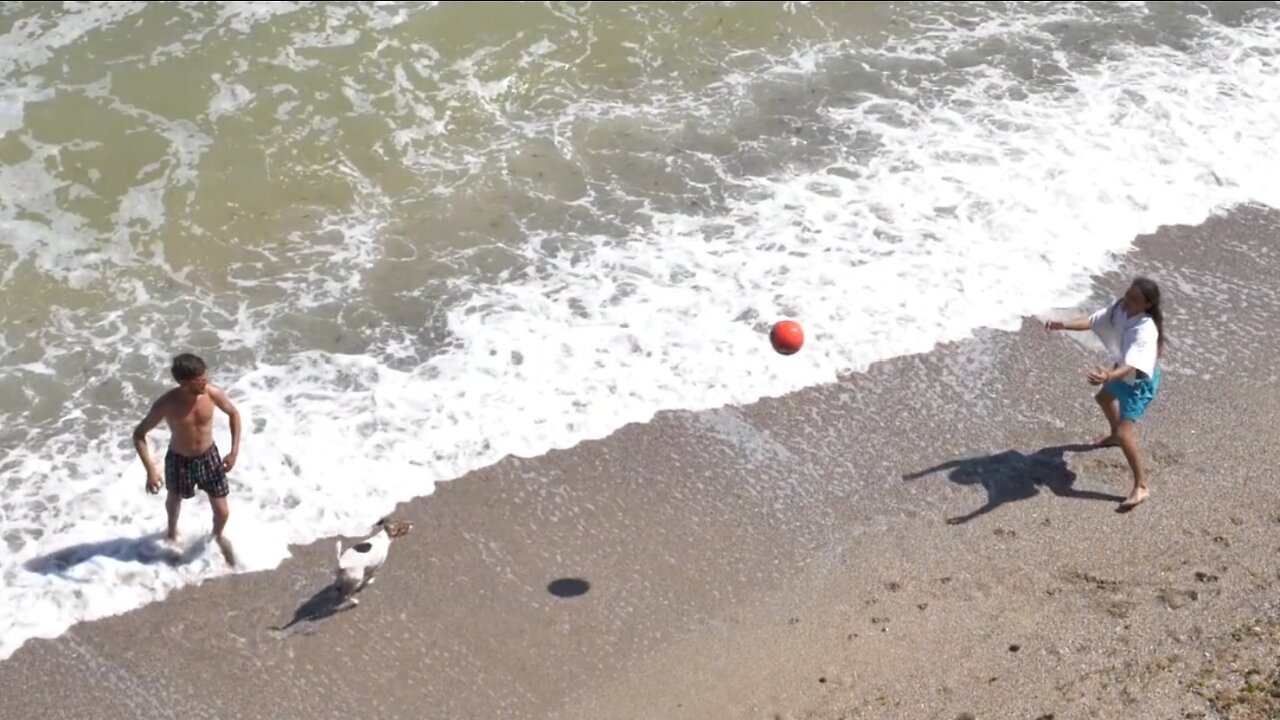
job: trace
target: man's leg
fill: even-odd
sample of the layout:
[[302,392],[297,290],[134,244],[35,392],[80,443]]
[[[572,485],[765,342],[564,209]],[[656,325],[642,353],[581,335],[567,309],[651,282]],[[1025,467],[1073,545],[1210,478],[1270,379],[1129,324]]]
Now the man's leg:
[[234,552],[230,543],[223,533],[229,517],[229,508],[226,496],[216,498],[211,495],[209,499],[213,512],[213,533],[215,541],[221,550],[228,565],[235,566]]
[[191,493],[187,492],[184,482],[188,478],[183,472],[179,457],[170,448],[166,454],[164,464],[164,480],[167,493],[165,505],[168,519],[167,537],[170,543],[176,547],[179,540],[178,535],[178,522],[181,504],[185,494],[188,498]]
[[174,543],[178,542],[177,527],[181,504],[183,499],[177,491],[170,489],[167,494],[165,506],[168,518],[168,524],[167,537],[169,541]]
[[213,536],[228,565],[234,567],[236,562],[232,547],[224,532],[229,516],[229,508],[227,498],[229,494],[229,486],[224,464],[216,445],[212,445],[200,459],[200,480],[197,486],[205,492],[209,500],[213,515]]
[[1119,401],[1107,390],[1103,388],[1096,394],[1095,399],[1107,420],[1109,427],[1109,434],[1095,441],[1097,446],[1113,446],[1118,444],[1117,432],[1120,421]]
[[1120,509],[1127,510],[1132,508],[1144,501],[1148,497],[1147,478],[1140,453],[1137,430],[1134,422],[1130,420],[1124,420],[1119,423],[1116,434],[1117,442],[1122,449],[1132,471],[1134,482],[1133,488],[1127,499],[1120,505]]

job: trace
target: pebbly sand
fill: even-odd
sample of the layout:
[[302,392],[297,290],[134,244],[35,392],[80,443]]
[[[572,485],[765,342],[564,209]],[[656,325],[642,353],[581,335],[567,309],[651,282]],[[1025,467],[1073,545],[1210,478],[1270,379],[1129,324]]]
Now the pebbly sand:
[[1280,213],[1245,207],[1197,227],[1166,228],[1140,241],[1119,270],[1099,279],[1095,301],[1122,290],[1132,273],[1150,274],[1165,290],[1171,340],[1161,394],[1140,427],[1152,478],[1152,499],[1129,515],[1113,512],[1130,483],[1121,451],[1078,448],[1105,429],[1082,376],[1095,351],[1028,318],[1018,333],[990,331],[923,356],[895,359],[833,384],[740,408],[667,413],[603,439],[533,459],[507,459],[398,509],[415,524],[357,610],[329,614],[324,592],[333,562],[333,540],[307,545],[277,571],[239,575],[178,591],[163,603],[75,628],[59,639],[31,641],[0,666],[0,718],[140,718],[762,718],[1280,718],[1280,447],[1279,339],[1271,326],[1280,315]]

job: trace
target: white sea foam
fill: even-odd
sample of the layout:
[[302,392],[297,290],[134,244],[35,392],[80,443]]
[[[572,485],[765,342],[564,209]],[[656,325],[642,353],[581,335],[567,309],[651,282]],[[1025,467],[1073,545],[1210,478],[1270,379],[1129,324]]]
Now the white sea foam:
[[[762,119],[760,86],[834,82],[856,65],[878,73],[886,91],[816,108],[797,131],[828,134],[826,161],[768,173],[729,172],[730,153],[706,149],[693,159],[715,177],[702,183],[719,207],[711,214],[637,192],[612,221],[637,228],[631,235],[582,234],[568,252],[545,252],[565,237],[527,224],[527,266],[500,285],[455,281],[467,291],[446,315],[450,341],[444,352],[424,353],[412,332],[380,334],[370,353],[269,352],[279,317],[306,311],[318,317],[360,293],[379,251],[391,203],[349,163],[337,160],[324,170],[349,174],[365,204],[322,228],[339,240],[296,257],[300,274],[280,277],[287,296],[258,304],[225,296],[201,306],[193,297],[162,301],[136,280],[113,289],[131,302],[116,312],[58,312],[45,336],[28,341],[0,338],[6,368],[0,394],[20,386],[34,407],[5,425],[36,438],[0,461],[0,537],[13,550],[0,561],[0,658],[31,638],[56,636],[75,622],[126,611],[221,573],[216,551],[197,543],[181,564],[168,565],[148,534],[164,524],[161,503],[141,492],[142,474],[127,442],[116,436],[85,438],[81,420],[107,407],[84,402],[43,410],[39,399],[69,375],[83,372],[87,386],[137,401],[148,388],[115,377],[146,375],[148,363],[171,354],[170,317],[187,317],[192,338],[205,331],[246,370],[230,375],[214,369],[245,417],[245,448],[234,476],[231,534],[246,569],[272,568],[288,555],[288,545],[360,530],[396,504],[508,454],[531,456],[601,436],[667,408],[704,408],[751,401],[828,381],[880,359],[924,351],[983,327],[1013,327],[1021,316],[1082,299],[1091,273],[1105,269],[1136,235],[1169,223],[1191,223],[1241,201],[1280,205],[1273,174],[1280,153],[1280,25],[1273,15],[1234,29],[1208,24],[1182,49],[1128,43],[1089,63],[1059,52],[1055,81],[1027,90],[1038,79],[981,59],[992,38],[1037,43],[1048,24],[1091,12],[1065,5],[1058,18],[1005,13],[968,22],[936,20],[897,45],[878,49],[818,44],[776,61],[769,73],[728,72],[706,92],[726,104],[714,112],[695,97],[659,97],[650,105],[585,99],[531,132],[549,132],[556,148],[621,127],[642,134],[684,112],[692,125],[741,123],[746,143],[787,143],[786,133]],[[159,189],[192,185],[208,129],[146,115],[172,143],[163,188],[146,188],[120,209],[120,219],[157,223]],[[52,229],[5,214],[6,246],[43,264],[51,275],[99,267],[55,239],[89,234],[72,220]],[[426,178],[491,160],[429,154],[452,107],[395,132],[394,144]],[[455,66],[459,80],[434,96],[500,115],[518,83]],[[36,145],[34,159],[2,169],[4,187],[24,187],[21,207],[42,207],[40,164],[54,149]],[[769,323],[785,315],[802,320],[809,338],[803,352],[790,358],[772,354],[763,335]],[[228,77],[208,119],[236,112],[249,100]],[[209,529],[206,505],[198,501],[184,511],[183,530],[194,539]],[[532,38],[515,56],[534,66],[561,43]],[[86,369],[82,347],[89,338],[112,343],[100,367]],[[346,43],[348,29],[337,18],[311,39]],[[261,22],[267,9],[230,10],[223,23]],[[352,83],[351,104],[373,114],[379,106]],[[608,203],[599,184],[576,204]],[[519,138],[494,152],[504,167]],[[215,435],[225,452],[230,441],[222,424]],[[266,289],[246,275],[239,290]],[[311,66],[286,52],[295,71]],[[49,218],[68,217],[48,204]]]
[[210,120],[216,120],[222,116],[236,113],[253,100],[253,92],[241,84],[224,80],[221,75],[215,74],[211,78],[218,88],[218,92],[214,97],[210,105],[207,116]]

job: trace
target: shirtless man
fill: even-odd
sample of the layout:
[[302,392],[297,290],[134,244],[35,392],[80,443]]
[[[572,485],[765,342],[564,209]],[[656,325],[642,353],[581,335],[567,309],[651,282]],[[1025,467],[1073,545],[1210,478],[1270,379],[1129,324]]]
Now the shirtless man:
[[[213,512],[213,535],[228,564],[234,566],[235,562],[231,546],[223,533],[229,514],[227,499],[229,488],[226,475],[235,465],[240,444],[241,428],[239,413],[221,389],[209,384],[207,369],[203,359],[191,354],[181,354],[174,358],[171,373],[178,385],[160,397],[134,431],[132,440],[147,473],[146,488],[149,493],[158,494],[161,486],[161,476],[150,455],[145,435],[166,420],[171,432],[170,444],[165,459],[164,484],[167,490],[168,539],[177,543],[177,523],[182,500],[194,497],[197,487],[208,495]],[[229,416],[232,439],[232,450],[225,458],[221,457],[213,439],[212,429],[215,406]]]

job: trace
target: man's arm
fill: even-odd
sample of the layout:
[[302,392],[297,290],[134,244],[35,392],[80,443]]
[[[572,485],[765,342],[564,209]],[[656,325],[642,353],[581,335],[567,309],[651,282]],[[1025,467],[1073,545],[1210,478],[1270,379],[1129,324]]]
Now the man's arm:
[[232,437],[232,448],[225,459],[230,460],[229,465],[233,465],[238,454],[241,438],[241,420],[238,410],[221,389],[211,386],[207,390],[210,397],[218,408],[228,415]]
[[159,474],[154,464],[149,451],[146,436],[151,430],[155,429],[164,418],[167,394],[154,402],[146,416],[136,427],[132,436],[135,449],[148,474],[148,478]]

